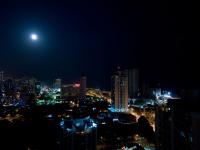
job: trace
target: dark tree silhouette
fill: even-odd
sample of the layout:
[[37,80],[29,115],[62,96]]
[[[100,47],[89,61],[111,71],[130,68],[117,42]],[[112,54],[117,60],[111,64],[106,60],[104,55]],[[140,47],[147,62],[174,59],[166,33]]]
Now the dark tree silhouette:
[[138,134],[141,136],[146,137],[149,142],[153,142],[154,144],[155,140],[155,132],[153,130],[152,126],[150,126],[150,124],[148,120],[147,120],[145,116],[141,116],[138,120]]

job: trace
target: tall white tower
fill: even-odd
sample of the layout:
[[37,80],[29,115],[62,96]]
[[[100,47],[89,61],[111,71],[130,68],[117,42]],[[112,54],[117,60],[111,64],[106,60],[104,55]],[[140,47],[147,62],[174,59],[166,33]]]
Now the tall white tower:
[[116,74],[111,77],[112,91],[112,107],[117,111],[126,111],[128,108],[128,79],[127,75],[125,71],[120,71],[118,70],[117,74]]

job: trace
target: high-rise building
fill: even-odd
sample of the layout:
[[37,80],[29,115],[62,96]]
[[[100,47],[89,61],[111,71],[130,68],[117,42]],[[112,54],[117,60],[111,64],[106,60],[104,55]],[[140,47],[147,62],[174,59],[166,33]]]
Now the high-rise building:
[[61,89],[61,83],[62,85],[61,79],[55,79],[54,84],[55,85],[53,85],[55,89]]
[[156,149],[163,150],[175,150],[179,149],[184,150],[199,150],[200,148],[200,143],[199,145],[200,138],[199,134],[200,132],[199,127],[200,123],[200,119],[199,102],[192,99],[169,99],[167,103],[168,104],[158,105],[156,107],[156,120],[155,124],[156,138]]
[[128,92],[129,98],[132,98],[136,96],[139,88],[139,70],[135,69],[128,69],[130,70],[126,70],[126,71],[128,78]]
[[122,71],[118,70],[118,72],[114,75],[111,77],[112,94],[112,107],[117,111],[126,111],[128,108],[128,79],[127,75],[125,71]]
[[82,75],[80,81],[80,96],[81,98],[85,98],[87,85],[87,77],[84,75]]

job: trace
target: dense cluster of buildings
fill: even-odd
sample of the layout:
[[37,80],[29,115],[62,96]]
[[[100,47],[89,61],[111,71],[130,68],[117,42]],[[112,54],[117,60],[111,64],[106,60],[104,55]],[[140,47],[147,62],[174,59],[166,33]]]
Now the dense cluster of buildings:
[[[2,71],[0,73],[0,106],[7,109],[7,106],[15,106],[19,107],[34,104],[39,104],[36,106],[41,106],[51,104],[55,104],[59,103],[65,107],[60,106],[59,111],[63,109],[62,113],[54,114],[55,120],[59,122],[62,130],[60,133],[60,149],[77,149],[81,148],[86,149],[95,149],[97,144],[97,139],[101,141],[105,139],[122,142],[123,140],[130,141],[130,135],[140,134],[140,136],[145,136],[145,138],[149,138],[151,142],[155,144],[155,148],[159,150],[174,150],[178,149],[189,150],[191,149],[196,150],[200,148],[199,142],[200,136],[200,132],[199,128],[200,124],[200,113],[198,109],[199,103],[200,92],[192,90],[189,92],[185,92],[179,93],[180,96],[174,95],[169,91],[158,87],[154,88],[146,88],[142,89],[139,85],[139,71],[136,69],[130,69],[122,70],[119,67],[111,78],[111,92],[87,87],[87,77],[83,74],[78,82],[71,84],[64,84],[61,79],[54,79],[52,86],[43,85],[41,82],[34,78],[22,77],[24,78],[17,78],[7,75]],[[47,118],[51,120],[53,115],[48,113]],[[105,135],[97,134],[100,132],[105,133]],[[76,144],[75,140],[80,141]],[[58,111],[55,108],[51,110]],[[125,129],[133,130],[131,132]]]
[[1,71],[0,90],[0,102],[4,104],[9,104],[14,102],[15,101],[25,101],[29,102],[31,101],[30,97],[34,95],[31,94],[34,94],[35,96],[39,94],[41,90],[41,82],[36,80],[35,78],[21,77],[23,78],[15,78],[12,76],[8,75],[4,75],[3,71],[2,73]]
[[0,73],[0,97],[2,103],[11,103],[15,99],[22,99],[26,101],[30,101],[29,96],[32,95],[32,101],[36,100],[37,98],[41,98],[41,95],[46,93],[51,95],[49,97],[64,99],[71,98],[75,98],[79,100],[83,100],[90,96],[98,98],[106,99],[108,101],[112,103],[112,107],[117,111],[128,111],[128,100],[135,97],[138,93],[139,87],[139,71],[136,69],[122,70],[121,71],[119,67],[117,71],[111,78],[111,95],[105,91],[104,92],[99,89],[87,88],[87,77],[84,75],[82,75],[77,83],[69,84],[63,84],[61,79],[54,79],[52,86],[47,86],[42,84],[41,82],[34,78],[25,77],[21,78],[15,78],[11,76],[6,75],[2,70]]
[[33,77],[22,77],[18,78],[11,75],[6,74],[2,71],[1,70],[0,77],[0,100],[1,104],[8,105],[14,104],[13,102],[17,100],[19,101],[23,101],[27,104],[32,103],[44,104],[45,103],[56,103],[62,101],[74,101],[77,103],[84,100],[89,98],[98,99],[106,99],[107,101],[111,101],[109,91],[101,91],[100,89],[88,88],[87,87],[87,78],[85,75],[81,75],[80,80],[74,83],[70,84],[65,84],[62,80],[58,78],[53,81],[52,85],[47,85]]

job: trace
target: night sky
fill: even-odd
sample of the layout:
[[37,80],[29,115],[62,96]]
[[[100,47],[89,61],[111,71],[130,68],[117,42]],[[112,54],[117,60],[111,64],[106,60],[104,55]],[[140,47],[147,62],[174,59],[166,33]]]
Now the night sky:
[[[89,86],[107,88],[110,86],[110,76],[118,66],[125,68],[139,68],[142,82],[154,84],[160,83],[165,86],[178,87],[199,87],[199,56],[198,52],[200,49],[199,43],[200,39],[199,36],[200,30],[198,5],[191,1],[172,1],[163,0],[151,1],[119,0],[81,1],[49,2],[45,2],[29,1],[24,1],[16,2],[0,1],[0,69],[9,72],[21,74],[32,75],[44,81],[49,82],[57,77],[61,78],[67,83],[76,82],[82,73],[87,74]],[[31,41],[29,37],[32,32],[39,34],[39,40],[35,42]]]

